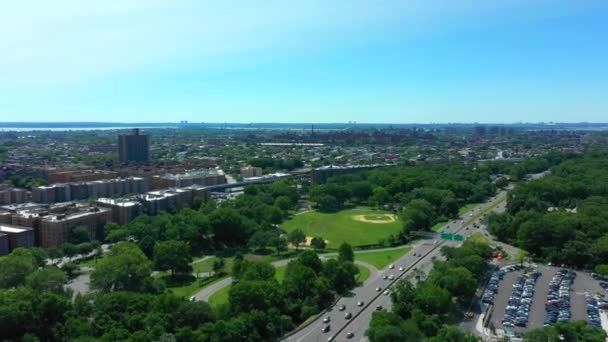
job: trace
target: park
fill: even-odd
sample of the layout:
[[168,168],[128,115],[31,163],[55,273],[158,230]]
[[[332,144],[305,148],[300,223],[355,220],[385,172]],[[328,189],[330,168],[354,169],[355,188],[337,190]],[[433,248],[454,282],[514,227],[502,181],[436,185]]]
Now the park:
[[326,240],[328,249],[337,248],[341,243],[345,242],[355,247],[365,246],[378,244],[380,240],[399,233],[402,227],[402,222],[398,217],[391,213],[377,210],[363,209],[350,209],[341,211],[334,213],[324,213],[316,211],[311,211],[295,215],[294,217],[284,222],[281,226],[285,231],[290,232],[296,229],[301,229],[308,237],[321,237]]

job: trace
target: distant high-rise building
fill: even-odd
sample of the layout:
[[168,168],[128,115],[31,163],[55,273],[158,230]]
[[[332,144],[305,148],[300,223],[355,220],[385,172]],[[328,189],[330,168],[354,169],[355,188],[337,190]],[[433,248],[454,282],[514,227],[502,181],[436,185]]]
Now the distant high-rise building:
[[146,162],[150,160],[150,142],[149,135],[144,135],[140,134],[140,130],[136,128],[137,129],[133,129],[133,133],[129,135],[119,135],[118,147],[119,153],[119,160],[124,163],[129,162]]

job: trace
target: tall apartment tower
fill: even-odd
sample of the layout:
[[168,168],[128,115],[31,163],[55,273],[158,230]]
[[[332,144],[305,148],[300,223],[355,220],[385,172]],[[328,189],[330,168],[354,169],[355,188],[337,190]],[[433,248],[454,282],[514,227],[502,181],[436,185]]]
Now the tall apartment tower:
[[118,145],[119,157],[120,162],[126,163],[127,162],[146,162],[150,160],[150,142],[149,135],[142,135],[137,127],[136,127],[130,135],[119,135]]

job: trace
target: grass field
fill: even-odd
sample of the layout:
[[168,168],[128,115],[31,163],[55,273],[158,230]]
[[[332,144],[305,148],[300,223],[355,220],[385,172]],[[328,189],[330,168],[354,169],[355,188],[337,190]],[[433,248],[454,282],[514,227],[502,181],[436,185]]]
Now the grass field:
[[401,257],[411,250],[411,247],[406,247],[402,248],[375,252],[371,252],[355,253],[355,259],[374,265],[377,269],[381,270]]
[[480,232],[476,232],[472,234],[471,234],[468,239],[473,241],[476,242],[485,244],[489,245],[492,243]]
[[383,216],[384,212],[371,210],[346,210],[335,213],[322,213],[313,211],[298,215],[283,223],[282,227],[289,232],[299,228],[308,236],[319,236],[328,241],[328,248],[337,248],[343,241],[355,246],[375,244],[381,239],[387,237],[391,234],[396,234],[401,230],[402,224],[398,217],[395,222],[372,223],[355,220],[353,217],[359,215],[363,215],[363,217],[374,216],[374,220],[381,216],[388,221],[388,217]]
[[202,288],[210,285],[224,278],[225,277],[212,277],[200,279],[197,279],[192,276],[188,276],[178,277],[174,279],[167,274],[159,277],[166,282],[167,286],[167,291],[171,291],[175,295],[186,299],[198,292]]
[[469,211],[479,205],[479,203],[472,203],[464,206],[459,209],[459,215],[461,215]]
[[370,273],[369,269],[365,267],[360,265],[357,265],[355,266],[359,269],[359,273],[357,277],[357,281],[361,283],[362,283],[369,278],[370,274]]
[[208,302],[212,307],[216,307],[220,305],[228,303],[229,293],[231,286],[226,286],[215,293],[209,298]]

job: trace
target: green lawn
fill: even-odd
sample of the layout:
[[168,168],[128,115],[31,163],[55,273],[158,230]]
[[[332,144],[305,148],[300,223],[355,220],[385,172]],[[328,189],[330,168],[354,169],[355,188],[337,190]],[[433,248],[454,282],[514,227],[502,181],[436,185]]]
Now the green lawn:
[[170,275],[163,275],[159,277],[166,282],[167,286],[167,291],[171,291],[175,295],[182,298],[188,298],[196,293],[203,288],[212,284],[224,278],[225,277],[211,277],[207,278],[197,279],[192,276],[186,276],[171,278]]
[[278,282],[282,283],[283,279],[285,278],[285,274],[287,267],[288,266],[281,266],[276,268],[275,269],[275,278],[276,278]]
[[228,303],[229,296],[229,292],[231,287],[230,285],[221,289],[215,293],[209,298],[208,302],[212,307],[216,307],[220,305]]
[[390,264],[404,255],[411,250],[411,247],[405,247],[403,248],[383,251],[373,252],[369,252],[355,253],[355,259],[374,265],[379,270],[383,269]]
[[479,205],[479,203],[470,203],[472,204],[468,204],[460,208],[458,212],[459,214],[460,215],[461,215],[469,211]]
[[449,221],[442,221],[437,223],[431,227],[431,231],[436,232],[443,228],[447,223]]
[[356,265],[356,267],[359,269],[359,273],[357,277],[357,281],[361,283],[365,282],[369,277],[370,275],[370,271],[369,269],[365,267],[360,265]]
[[346,242],[354,246],[376,244],[380,239],[385,238],[392,234],[396,234],[402,229],[402,223],[397,217],[396,221],[388,223],[372,223],[355,220],[354,216],[362,215],[363,217],[378,216],[386,213],[382,211],[366,210],[353,209],[355,210],[345,210],[335,213],[322,213],[314,211],[295,216],[282,224],[282,228],[289,232],[299,228],[308,236],[314,237],[318,236],[328,240],[328,248],[337,248],[341,243]]
[[472,234],[471,234],[468,239],[473,241],[476,242],[485,244],[489,245],[492,243],[480,232],[476,232]]

